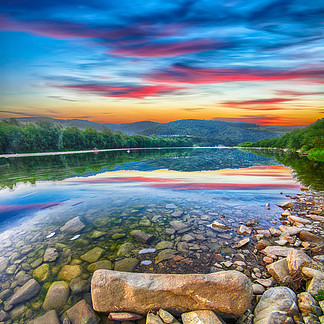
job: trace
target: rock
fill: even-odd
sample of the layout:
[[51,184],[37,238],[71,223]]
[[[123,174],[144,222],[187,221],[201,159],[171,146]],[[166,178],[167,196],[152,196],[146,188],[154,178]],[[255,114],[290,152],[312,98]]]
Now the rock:
[[30,279],[30,280],[17,290],[14,294],[9,301],[9,304],[13,305],[21,303],[28,300],[32,298],[40,292],[41,288],[41,287],[38,282],[34,279]]
[[129,234],[131,235],[138,241],[145,244],[150,242],[154,237],[154,235],[152,234],[146,233],[139,230],[134,230]]
[[147,316],[146,320],[146,324],[163,324],[163,323],[162,319],[158,316],[151,313],[148,313]]
[[285,203],[277,204],[278,208],[279,207],[285,210],[285,209],[292,208],[293,208],[293,202],[283,202]]
[[308,288],[306,289],[311,295],[315,296],[318,292],[319,290],[323,290],[324,292],[324,279],[322,279],[318,277],[313,277],[309,282],[308,281],[306,287]]
[[310,278],[317,277],[322,278],[320,279],[324,279],[324,272],[319,270],[317,270],[307,267],[303,267],[302,269],[302,273],[306,276]]
[[54,248],[47,248],[44,254],[43,260],[45,261],[43,262],[51,262],[55,261],[58,257],[59,254],[58,253],[56,249]]
[[236,271],[224,271],[208,274],[184,274],[186,275],[168,274],[125,273],[107,270],[97,270],[92,277],[91,287],[93,306],[96,311],[101,312],[109,312],[124,311],[145,314],[149,311],[155,311],[162,308],[176,315],[187,311],[203,309],[210,309],[234,316],[240,316],[247,308],[250,304],[252,296],[252,289],[250,281],[244,274]]
[[71,290],[73,294],[80,294],[84,292],[89,292],[90,290],[90,282],[87,280],[85,280],[80,277],[79,277],[71,280],[70,285],[69,285]]
[[66,233],[73,234],[81,231],[85,226],[81,221],[79,217],[76,217],[66,223],[65,225],[60,228],[60,231],[64,233]]
[[267,246],[264,250],[260,251],[263,253],[271,257],[271,256],[275,255],[276,256],[281,256],[286,257],[290,252],[294,250],[294,248],[283,247],[279,246]]
[[324,262],[324,255],[315,255],[313,258],[314,260],[320,262]]
[[272,285],[273,287],[273,281],[270,277],[270,279],[257,279],[256,282],[267,288],[271,287]]
[[280,231],[285,232],[283,233],[287,233],[291,235],[296,235],[300,233],[301,232],[306,230],[306,228],[302,227],[295,227],[283,225],[280,225],[279,227]]
[[41,282],[47,280],[49,275],[49,264],[42,264],[40,267],[36,268],[33,272],[33,276],[37,281]]
[[298,303],[299,310],[300,310],[304,318],[305,317],[311,315],[309,314],[314,314],[317,316],[323,315],[322,314],[322,312],[317,302],[310,293],[306,292],[303,292],[297,295]]
[[295,225],[302,224],[312,224],[312,222],[310,220],[296,216],[292,215],[288,216],[288,218],[290,222],[297,224]]
[[106,269],[111,270],[112,268],[112,264],[110,260],[102,260],[91,264],[87,267],[87,269],[89,272],[93,272],[100,269]]
[[324,242],[323,238],[312,233],[308,231],[302,231],[299,233],[299,237],[301,241],[311,242],[321,244]]
[[182,241],[187,242],[191,242],[195,240],[195,236],[194,238],[193,236],[189,234],[186,234],[182,236]]
[[291,216],[291,214],[289,210],[286,210],[280,214],[282,215],[280,216],[287,217]]
[[58,275],[58,279],[61,280],[70,281],[75,278],[80,276],[82,272],[81,266],[79,265],[66,265],[64,266],[63,266]]
[[91,238],[94,239],[96,239],[106,235],[106,233],[104,232],[99,231],[95,231],[91,234]]
[[272,227],[269,229],[271,235],[274,236],[278,236],[276,237],[281,236],[281,231]]
[[259,220],[258,219],[254,219],[252,220],[247,222],[246,225],[247,226],[255,226],[259,224]]
[[165,207],[165,208],[170,209],[176,209],[177,207],[175,204],[171,203],[169,205],[168,203]]
[[105,250],[99,247],[96,247],[84,254],[80,257],[81,259],[90,263],[93,263],[97,261],[100,257],[104,251]]
[[108,319],[110,319],[116,321],[134,321],[143,319],[143,316],[138,314],[126,312],[122,312],[114,313],[113,312],[108,315]]
[[190,312],[186,313],[183,313],[181,316],[183,324],[200,324],[198,323],[207,324],[224,324],[224,321],[216,315],[213,311],[209,310],[199,310]]
[[230,227],[224,224],[217,221],[215,221],[211,224],[211,228],[213,229],[215,228],[219,229],[226,230],[232,229]]
[[252,229],[251,228],[244,225],[240,225],[238,229],[238,234],[245,235],[251,235],[252,231]]
[[4,257],[0,257],[0,273],[2,272],[7,268],[8,264],[8,260]]
[[266,248],[266,247],[270,245],[270,242],[268,240],[262,239],[256,244],[255,248],[258,250],[262,250]]
[[253,324],[260,324],[289,323],[293,324],[294,322],[293,318],[298,316],[299,312],[297,304],[296,294],[292,290],[287,287],[273,287],[266,291],[262,296],[254,311],[255,318]]
[[57,315],[55,310],[51,310],[44,315],[36,318],[32,323],[33,324],[60,324],[60,322]]
[[176,231],[184,231],[188,230],[188,231],[190,230],[188,226],[184,223],[181,221],[171,221],[170,224],[175,230]]
[[54,309],[58,310],[59,309],[63,307],[66,303],[68,299],[69,295],[69,285],[67,282],[63,281],[57,281],[52,283],[46,295],[43,305],[43,309],[46,311]]
[[173,247],[173,243],[169,241],[162,241],[158,243],[157,244],[155,247],[156,250],[168,249],[172,249]]
[[235,243],[232,247],[236,249],[239,248],[240,248],[249,243],[250,242],[250,238],[245,238]]
[[297,272],[301,272],[302,268],[303,267],[311,264],[315,262],[307,255],[307,254],[302,251],[298,250],[292,250],[287,256],[287,261],[289,273],[292,275],[296,273]]
[[178,217],[182,216],[183,212],[182,210],[178,210],[174,211],[171,215],[173,217]]
[[306,215],[306,217],[310,218],[315,221],[324,222],[324,218],[323,216],[311,215]]
[[166,311],[162,309],[158,309],[160,310],[157,313],[161,319],[162,319],[164,323],[171,324],[180,324],[179,322],[173,315]]
[[8,318],[8,314],[2,310],[0,310],[0,322],[2,322]]
[[126,242],[122,244],[119,248],[117,252],[117,256],[125,256],[129,254],[130,254],[131,251],[135,249],[135,247],[132,243],[128,242]]
[[171,249],[165,249],[165,250],[160,251],[155,260],[157,262],[155,263],[163,262],[161,261],[172,259],[178,251]]
[[264,286],[263,286],[259,284],[252,284],[252,286],[253,294],[257,295],[261,295],[263,294],[265,290]]
[[94,312],[93,311],[91,307],[87,304],[85,300],[81,300],[71,308],[67,311],[67,315],[70,320],[72,324],[97,324],[98,322]]
[[123,233],[116,233],[112,235],[112,239],[117,240],[118,239],[123,238],[127,235]]
[[[140,262],[135,258],[126,258],[116,262],[114,268],[115,271],[129,272],[133,271],[138,264]],[[100,271],[102,270],[97,270]]]
[[286,258],[285,258],[270,264],[266,267],[270,275],[278,282],[284,284],[291,278],[289,274],[288,268],[288,264]]
[[[25,305],[21,305],[16,307],[10,312],[10,316],[11,320],[15,320],[22,316],[23,316],[23,314],[27,311],[27,307]],[[17,321],[13,322],[16,323],[17,323]]]

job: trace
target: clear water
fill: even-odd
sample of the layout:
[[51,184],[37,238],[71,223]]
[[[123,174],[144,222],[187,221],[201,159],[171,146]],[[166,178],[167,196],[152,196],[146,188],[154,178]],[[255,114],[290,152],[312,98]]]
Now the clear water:
[[[120,270],[120,261],[132,259],[133,266],[126,271],[166,273],[207,273],[212,271],[216,253],[225,257],[238,253],[230,247],[235,242],[243,238],[237,231],[239,225],[255,218],[259,218],[260,226],[266,228],[278,226],[279,209],[275,204],[288,199],[284,195],[295,195],[300,192],[300,185],[293,170],[283,165],[275,159],[231,149],[191,149],[187,150],[161,150],[80,154],[76,156],[62,156],[4,159],[0,160],[1,179],[0,202],[0,257],[4,265],[0,272],[0,288],[9,291],[0,307],[5,309],[9,317],[8,322],[22,322],[44,313],[42,306],[49,284],[60,279],[60,271],[64,265],[78,265],[82,273],[78,275],[84,280],[89,280],[97,261],[108,261],[110,268]],[[6,306],[11,294],[25,282],[19,276],[24,275],[26,280],[35,277],[35,269],[47,262],[50,270],[45,280],[41,281],[42,291],[22,304],[26,306],[20,313],[14,310],[21,305],[16,305],[12,308]],[[60,228],[75,216],[79,218],[85,226],[82,230],[66,233]],[[61,314],[78,300],[89,297],[89,290],[75,295],[71,290],[69,302],[56,312]],[[94,261],[87,261],[82,256],[95,247],[101,247],[101,255]],[[134,229],[153,235],[152,239],[144,243],[131,234]],[[58,254],[54,261],[44,262],[43,258],[46,248],[55,248]],[[215,220],[229,226],[229,230],[212,230],[209,225]],[[172,225],[175,220],[184,224],[185,229],[180,231]],[[130,244],[130,248],[122,253],[121,245]],[[270,203],[270,209],[265,205]]]

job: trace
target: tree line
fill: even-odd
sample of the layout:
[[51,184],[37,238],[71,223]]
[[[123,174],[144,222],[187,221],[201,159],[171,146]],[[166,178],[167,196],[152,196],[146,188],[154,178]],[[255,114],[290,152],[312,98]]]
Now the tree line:
[[151,137],[140,135],[129,135],[118,132],[113,133],[110,129],[104,128],[101,132],[90,127],[82,131],[74,126],[65,128],[60,125],[45,120],[37,121],[35,124],[31,123],[23,124],[12,118],[0,122],[0,153],[4,154],[15,153],[46,152],[57,151],[97,149],[126,148],[168,147],[192,146],[192,141],[188,138],[169,138]]
[[294,150],[300,150],[303,152],[309,152],[322,151],[323,153],[324,147],[324,118],[318,120],[314,123],[302,129],[295,130],[282,136],[278,138],[266,139],[251,143],[247,142],[240,144],[240,146],[249,147],[263,147],[282,148],[286,148]]

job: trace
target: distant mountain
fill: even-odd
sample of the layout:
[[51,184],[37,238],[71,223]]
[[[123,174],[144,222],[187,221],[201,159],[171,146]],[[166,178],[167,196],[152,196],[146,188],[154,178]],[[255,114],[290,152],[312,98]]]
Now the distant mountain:
[[167,137],[180,136],[190,136],[196,144],[211,146],[218,145],[233,146],[246,141],[253,142],[263,139],[276,138],[285,134],[299,127],[269,126],[241,122],[237,123],[213,120],[199,120],[193,119],[179,120],[166,123],[160,123],[149,121],[143,121],[132,123],[125,123],[121,124],[92,122],[87,120],[73,119],[67,120],[44,117],[23,117],[21,118],[15,118],[22,123],[34,123],[40,120],[48,120],[54,123],[62,125],[64,128],[74,126],[81,129],[85,129],[88,127],[98,130],[102,130],[105,126],[114,132],[119,131],[123,133],[132,135],[137,134],[149,136],[163,136]]

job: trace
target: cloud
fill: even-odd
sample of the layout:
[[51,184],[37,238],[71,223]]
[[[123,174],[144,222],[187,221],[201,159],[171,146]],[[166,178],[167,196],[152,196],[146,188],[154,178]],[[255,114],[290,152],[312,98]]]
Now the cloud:
[[152,82],[156,82],[176,84],[199,84],[218,83],[237,82],[260,81],[281,81],[288,80],[305,79],[309,81],[320,82],[320,80],[324,79],[324,69],[318,69],[290,70],[268,69],[242,68],[221,69],[217,68],[200,68],[178,64],[172,66],[168,69],[164,70],[158,70],[146,75],[145,77]]
[[281,104],[287,102],[295,100],[291,98],[270,98],[268,99],[244,100],[245,101],[229,101],[221,102],[220,105],[226,107],[239,109],[254,110],[279,110],[283,108],[281,107],[276,106],[276,104]]
[[75,102],[79,102],[79,100],[64,98],[64,97],[52,95],[53,96],[48,96],[46,97],[51,98],[64,101]]
[[324,95],[324,92],[300,92],[296,91],[282,90],[278,90],[275,92],[279,95],[296,96],[296,97],[303,96]]
[[196,108],[182,108],[182,110],[187,111],[193,111],[191,112],[206,110],[206,108],[198,107]]
[[159,42],[143,44],[139,44],[135,46],[126,46],[115,49],[109,52],[110,54],[114,54],[122,56],[147,57],[162,57],[182,55],[190,53],[194,53],[207,51],[216,49],[228,46],[228,44],[224,42],[217,42],[213,40],[209,39],[204,39],[200,40],[193,40],[178,42]]
[[173,87],[161,85],[141,85],[137,86],[121,84],[122,85],[112,84],[91,83],[87,84],[80,84],[60,85],[56,85],[55,87],[68,90],[75,90],[83,92],[90,94],[93,94],[105,97],[133,98],[138,99],[142,99],[148,97],[155,96],[159,96],[163,95],[167,93],[171,93],[181,89],[182,88],[177,87]]

